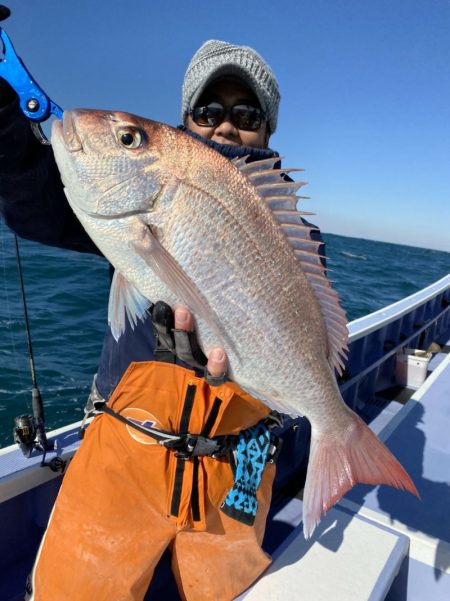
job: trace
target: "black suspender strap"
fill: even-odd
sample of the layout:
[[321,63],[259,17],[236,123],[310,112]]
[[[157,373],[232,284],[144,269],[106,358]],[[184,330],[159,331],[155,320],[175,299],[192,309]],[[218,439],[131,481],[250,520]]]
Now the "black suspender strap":
[[[188,445],[186,449],[175,454],[177,458],[171,503],[171,515],[175,516],[179,516],[179,511],[185,466],[185,459],[187,459]],[[180,422],[180,434],[187,434],[189,430],[189,423],[194,403],[196,389],[195,385],[190,384],[187,388]]]

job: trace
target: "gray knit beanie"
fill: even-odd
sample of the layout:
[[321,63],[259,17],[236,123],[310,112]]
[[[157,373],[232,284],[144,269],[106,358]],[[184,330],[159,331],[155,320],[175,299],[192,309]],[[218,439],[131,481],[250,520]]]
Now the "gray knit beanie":
[[237,77],[242,80],[256,96],[268,121],[271,133],[276,129],[280,96],[277,80],[271,69],[259,54],[250,47],[233,45],[223,41],[211,40],[204,43],[194,55],[186,71],[182,89],[182,119],[184,123],[189,110],[194,107],[205,89],[214,81],[223,77],[230,76]]

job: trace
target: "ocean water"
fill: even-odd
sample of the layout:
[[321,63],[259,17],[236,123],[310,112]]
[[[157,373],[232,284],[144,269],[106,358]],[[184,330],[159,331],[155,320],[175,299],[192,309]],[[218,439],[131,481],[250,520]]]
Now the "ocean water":
[[[20,239],[20,246],[37,380],[45,405],[46,426],[50,430],[82,418],[84,405],[98,361],[106,325],[109,284],[108,267],[106,261],[98,257],[52,248]],[[450,253],[325,234],[330,275],[340,295],[350,321],[396,301],[432,283],[450,272]],[[21,303],[13,234],[0,221],[0,447],[12,444],[12,432],[15,415],[31,411],[31,383],[23,311]]]

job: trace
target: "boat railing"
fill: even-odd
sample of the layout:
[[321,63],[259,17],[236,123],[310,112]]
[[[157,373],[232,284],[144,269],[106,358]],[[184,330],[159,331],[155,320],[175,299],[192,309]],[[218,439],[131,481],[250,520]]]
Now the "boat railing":
[[348,325],[349,333],[349,360],[343,375],[339,380],[340,389],[344,399],[351,408],[357,411],[381,391],[396,386],[396,366],[398,354],[407,348],[424,351],[429,350],[432,343],[439,343],[440,338],[450,327],[450,274],[430,286],[389,306],[362,318],[355,320]]

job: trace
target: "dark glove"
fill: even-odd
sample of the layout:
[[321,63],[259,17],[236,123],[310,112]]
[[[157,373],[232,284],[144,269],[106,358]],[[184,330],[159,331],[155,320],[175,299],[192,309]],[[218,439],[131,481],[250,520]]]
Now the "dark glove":
[[159,301],[152,306],[151,313],[154,327],[156,331],[158,339],[158,348],[167,349],[174,355],[189,365],[196,368],[201,368],[205,367],[207,360],[199,345],[195,332],[188,332],[174,327],[174,315],[170,306],[163,301]]
[[[18,98],[16,93],[10,85],[4,79],[0,77],[0,109],[6,106]],[[9,9],[5,6],[0,4],[0,22],[8,18],[11,14]]]
[[2,21],[6,19],[10,16],[11,12],[9,8],[3,5],[0,5],[0,21]]
[[18,97],[15,91],[9,84],[7,81],[0,77],[0,109],[7,106],[18,99]]

